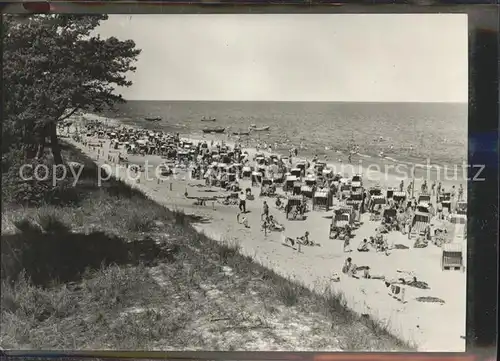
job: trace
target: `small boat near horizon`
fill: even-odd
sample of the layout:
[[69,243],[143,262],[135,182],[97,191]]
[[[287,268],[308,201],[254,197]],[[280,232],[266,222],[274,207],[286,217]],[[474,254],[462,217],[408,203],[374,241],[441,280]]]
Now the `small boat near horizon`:
[[265,131],[270,129],[270,126],[256,127],[256,125],[252,124],[249,128],[249,130],[254,131]]
[[145,120],[148,121],[161,121],[162,119],[161,117],[157,116],[152,116],[148,117],[144,117]]
[[206,122],[210,121],[211,122],[215,122],[216,120],[216,118],[212,118],[202,117],[201,120],[202,122]]
[[212,133],[223,133],[225,130],[225,128],[204,128],[206,129],[202,129],[203,133],[209,134]]
[[231,133],[234,135],[240,136],[243,135],[247,136],[251,134],[250,133],[249,131],[235,131]]

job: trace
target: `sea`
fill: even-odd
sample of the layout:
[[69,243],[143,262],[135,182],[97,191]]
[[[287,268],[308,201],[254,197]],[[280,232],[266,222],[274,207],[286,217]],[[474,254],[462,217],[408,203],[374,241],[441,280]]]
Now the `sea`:
[[[380,103],[338,102],[230,102],[208,101],[127,101],[104,115],[121,120],[125,124],[178,133],[182,136],[202,137],[204,128],[225,127],[224,139],[246,143],[252,146],[257,144],[271,146],[279,153],[286,153],[295,146],[305,158],[315,156],[331,160],[346,160],[351,146],[356,146],[359,153],[352,156],[352,160],[360,159],[381,158],[395,162],[439,165],[444,166],[461,166],[467,159],[468,129],[468,105],[460,103]],[[269,131],[251,132],[249,136],[233,136],[233,132],[247,131],[252,123],[257,127],[271,126]],[[162,117],[160,122],[145,121],[145,117]],[[215,118],[216,122],[201,122],[205,118]]]

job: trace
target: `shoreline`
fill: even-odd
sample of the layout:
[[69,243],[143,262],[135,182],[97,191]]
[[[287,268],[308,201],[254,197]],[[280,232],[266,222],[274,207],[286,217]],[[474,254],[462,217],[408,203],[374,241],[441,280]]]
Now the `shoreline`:
[[[309,288],[318,291],[326,285],[344,293],[349,308],[361,314],[369,314],[378,322],[387,326],[392,333],[404,339],[415,342],[422,351],[464,351],[466,342],[461,338],[465,335],[465,275],[457,272],[442,272],[439,268],[440,248],[432,247],[420,250],[396,251],[399,255],[390,257],[378,254],[363,254],[356,252],[352,255],[358,264],[368,264],[377,274],[394,275],[397,269],[412,270],[419,278],[429,283],[431,292],[409,289],[409,297],[430,294],[444,300],[445,304],[430,304],[419,302],[401,304],[387,296],[387,291],[383,283],[372,280],[356,280],[342,277],[340,282],[333,284],[330,280],[332,272],[339,272],[346,254],[342,252],[340,242],[325,240],[324,232],[328,229],[330,221],[322,212],[311,212],[304,223],[296,222],[287,222],[287,234],[301,234],[308,228],[314,240],[320,240],[322,247],[309,249],[299,254],[281,245],[279,234],[269,234],[266,238],[255,225],[259,224],[261,203],[257,196],[256,202],[248,202],[250,229],[244,229],[234,221],[235,211],[233,207],[217,205],[215,210],[210,207],[203,208],[194,205],[183,196],[184,191],[190,188],[189,192],[197,193],[196,189],[191,188],[186,179],[179,179],[168,182],[155,182],[141,179],[139,184],[129,183],[143,192],[150,198],[169,208],[204,217],[211,221],[201,224],[194,224],[195,228],[218,241],[237,240],[242,247],[242,253],[253,258],[264,266],[272,269],[279,273],[296,279]],[[158,156],[135,157],[137,162],[146,160],[161,161]],[[94,159],[93,152],[77,142],[76,146]],[[411,245],[404,236],[395,235],[398,243]],[[365,219],[368,228],[365,232],[371,232],[375,226]],[[278,221],[286,223],[282,214],[275,214]],[[248,184],[254,194],[258,194],[258,189]],[[101,164],[106,163],[104,155],[97,162]],[[356,239],[364,236],[361,232]],[[446,291],[450,286],[454,291]]]
[[[376,162],[384,161],[411,166],[415,164],[421,164],[426,166],[429,159],[431,166],[441,169],[447,168],[451,171],[456,167],[461,168],[464,162],[467,163],[467,151],[460,157],[446,157],[441,160],[434,162],[432,157],[428,157],[421,155],[419,151],[410,144],[404,143],[393,149],[389,138],[375,137],[369,143],[367,148],[365,144],[361,144],[361,148],[359,153],[353,155],[353,161],[370,159]],[[287,138],[281,138],[275,139],[277,135],[273,132],[264,132],[251,133],[256,139],[250,139],[244,136],[242,138],[243,143],[250,140],[250,146],[255,147],[256,142],[262,137],[272,144],[276,141],[279,147],[273,150],[276,153],[287,153],[289,149],[295,146],[301,151],[303,157],[311,158],[316,154],[321,158],[326,154],[331,161],[336,161],[340,158],[346,163],[349,152],[345,146],[345,144],[338,147],[326,144],[324,139],[320,142],[309,140],[305,137],[293,142]],[[159,122],[158,125],[167,132],[178,133],[185,133],[188,126],[181,124],[175,119],[168,119],[176,123],[172,124]],[[233,131],[246,131],[246,127],[234,128],[230,125],[224,124],[226,131],[233,140],[237,136],[232,134]],[[127,117],[120,119],[118,115],[117,120],[130,126],[137,126],[140,121],[135,121]],[[145,124],[138,125],[146,129],[157,129],[155,123],[144,122]],[[202,136],[200,128],[189,132],[189,136],[195,132],[197,137]],[[188,119],[189,125],[196,121],[192,119]],[[380,158],[380,150],[385,154]],[[109,117],[115,117],[115,114],[109,114]],[[467,145],[468,144],[464,144],[464,149]],[[446,139],[442,140],[446,143]]]
[[[411,180],[415,180],[415,191],[419,190],[423,180],[427,180],[429,189],[433,181],[440,182],[445,189],[457,188],[461,183],[464,187],[464,198],[467,199],[467,174],[457,166],[453,170],[444,165],[424,164],[399,161],[395,162],[395,158],[387,157],[383,158],[365,155],[353,158],[352,164],[345,162],[340,158],[336,161],[330,160],[325,161],[333,172],[351,177],[355,174],[361,174],[367,186],[373,186],[382,185],[388,187],[398,188],[402,179],[404,183],[404,191]],[[232,147],[237,142],[242,144],[244,150],[248,152],[252,157],[258,152],[267,155],[274,154],[288,157],[288,153],[283,150],[274,150],[270,152],[266,149],[258,149],[251,145],[247,147],[244,142],[229,138],[224,135],[210,134],[206,135],[202,134],[195,135],[179,133],[181,138],[191,142],[207,141],[222,142]],[[97,119],[113,126],[122,126],[140,129],[149,129],[135,125],[125,124],[122,120],[86,112],[82,117]],[[301,159],[311,162],[312,157],[304,156],[300,154],[293,159]],[[342,153],[338,155],[346,158],[348,154]],[[320,156],[317,161],[324,161]],[[467,165],[464,170],[467,172]]]

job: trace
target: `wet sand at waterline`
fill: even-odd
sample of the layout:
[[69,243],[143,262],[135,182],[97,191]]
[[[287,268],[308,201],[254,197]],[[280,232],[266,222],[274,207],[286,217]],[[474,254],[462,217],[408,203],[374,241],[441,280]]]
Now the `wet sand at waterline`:
[[[360,313],[370,315],[379,322],[386,325],[391,332],[401,338],[415,343],[420,351],[465,351],[466,274],[459,271],[442,271],[440,263],[442,249],[431,244],[427,248],[415,249],[408,237],[398,232],[391,232],[388,236],[389,244],[405,245],[408,249],[393,249],[389,255],[373,252],[360,253],[355,250],[359,242],[375,234],[375,229],[380,222],[370,222],[368,213],[362,215],[363,225],[355,231],[351,243],[352,253],[344,253],[342,241],[328,239],[332,212],[312,211],[307,213],[307,219],[303,221],[286,221],[284,214],[273,207],[273,198],[258,198],[260,188],[252,187],[252,193],[256,196],[254,201],[247,201],[248,219],[250,228],[246,228],[236,221],[237,207],[208,202],[206,206],[195,206],[192,199],[185,199],[186,189],[190,196],[202,196],[209,197],[223,193],[217,188],[212,188],[213,192],[206,192],[207,188],[195,186],[205,182],[193,180],[181,171],[172,179],[161,182],[154,179],[149,181],[141,177],[138,182],[127,179],[125,171],[120,171],[120,177],[168,208],[181,210],[204,218],[205,222],[193,225],[199,230],[215,239],[223,241],[238,241],[242,252],[281,274],[295,278],[313,289],[321,291],[327,286],[344,293],[349,307]],[[430,289],[426,290],[406,286],[406,303],[402,303],[388,295],[388,290],[383,281],[372,279],[354,279],[340,273],[346,257],[350,257],[357,266],[370,266],[372,275],[383,275],[387,278],[397,278],[397,270],[411,272],[420,280],[428,283]],[[320,247],[302,247],[300,253],[282,244],[282,233],[274,232],[265,235],[261,228],[262,200],[267,200],[270,205],[270,213],[286,228],[285,235],[291,237],[302,236],[306,230],[310,232],[310,238],[321,245]],[[111,167],[117,166],[108,160],[108,155],[118,153],[109,151],[109,141],[104,141],[100,153],[70,140],[99,164],[109,163]],[[145,161],[154,166],[164,162],[159,156],[128,156],[129,162],[143,165]],[[416,301],[420,297],[431,297],[441,299],[445,303],[422,302]],[[340,274],[340,282],[331,282],[332,273]],[[245,180],[240,183],[242,189],[252,186],[250,181]],[[397,186],[400,180],[390,178],[388,186]],[[256,149],[244,149],[252,155]],[[445,188],[450,189],[452,185],[443,182]],[[382,186],[387,185],[380,181]]]

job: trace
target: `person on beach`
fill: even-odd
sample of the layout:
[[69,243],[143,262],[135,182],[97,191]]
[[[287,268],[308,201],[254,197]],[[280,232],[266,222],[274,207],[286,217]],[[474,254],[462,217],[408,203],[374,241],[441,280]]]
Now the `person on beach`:
[[312,245],[312,243],[309,239],[309,233],[307,230],[304,235],[305,236],[300,237],[299,239],[303,245]]
[[280,210],[284,209],[284,203],[282,202],[280,197],[277,197],[276,200],[275,204],[276,208],[278,208]]
[[352,265],[352,258],[350,257],[348,257],[345,262],[342,268],[342,273],[347,274]]
[[463,186],[462,184],[459,185],[458,194],[458,201],[461,201],[463,199],[463,195],[464,191]]
[[385,276],[381,275],[372,275],[371,272],[371,268],[368,266],[365,267],[363,274],[363,278],[367,279],[384,280],[385,280]]
[[412,187],[412,183],[410,182],[407,187],[407,193],[409,197],[411,195]]
[[362,243],[361,243],[357,249],[360,252],[367,252],[369,251],[367,239],[365,238]]
[[261,219],[269,217],[269,207],[266,201],[264,201],[263,204],[263,212],[261,216]]
[[429,212],[431,215],[432,216],[436,215],[435,214],[435,209],[432,203],[430,203],[429,206]]
[[352,259],[349,257],[344,264],[344,265],[342,269],[342,273],[344,273],[348,275],[350,277],[357,278],[356,274],[357,270],[357,266],[356,265],[352,263]]
[[454,200],[455,198],[456,192],[455,185],[453,185],[450,194],[451,192],[450,196],[451,194],[451,200]]
[[437,196],[438,196],[440,195],[442,190],[442,185],[440,181],[437,186]]
[[283,230],[284,232],[285,227],[277,222],[271,214],[267,219],[267,223],[269,230],[273,230],[282,232]]
[[283,244],[291,247],[295,249],[295,244],[297,244],[297,246],[296,250],[299,252],[301,252],[301,244],[302,244],[299,240],[299,238],[298,237],[295,241],[293,238],[284,236],[286,235],[282,231],[282,240]]
[[409,217],[406,222],[406,232],[408,235],[408,239],[412,238],[411,237],[412,223],[411,217]]
[[399,187],[399,191],[402,192],[403,192],[404,186],[404,180],[401,180]]
[[270,230],[270,222],[269,217],[264,217],[264,219],[262,221],[261,230],[264,231],[264,235],[267,236],[267,231]]
[[437,203],[437,215],[438,219],[442,220],[443,218],[443,207],[441,202]]
[[344,237],[343,251],[346,253],[348,253],[352,252],[352,250],[350,246],[350,238],[349,234],[346,234]]
[[436,183],[434,180],[431,186],[431,193],[434,197],[435,193]]
[[421,192],[425,194],[426,192],[427,194],[427,182],[425,179],[421,186]]
[[239,197],[239,208],[241,212],[246,213],[246,194],[242,191],[241,190]]
[[239,224],[243,224],[245,227],[246,228],[250,228],[247,217],[244,216],[243,213],[239,212],[237,215],[237,221]]

